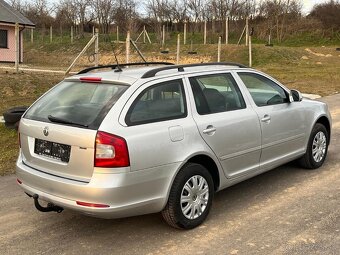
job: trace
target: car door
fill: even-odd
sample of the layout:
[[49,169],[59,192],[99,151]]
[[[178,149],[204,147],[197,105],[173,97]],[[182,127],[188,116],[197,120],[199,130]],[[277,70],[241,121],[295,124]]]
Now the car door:
[[192,107],[193,117],[197,125],[200,135],[213,151],[221,163],[225,174],[227,178],[233,178],[245,174],[249,171],[256,171],[259,167],[259,163],[261,147],[261,135],[260,126],[256,112],[248,105],[249,103],[244,98],[231,73],[223,73],[203,75],[193,75],[188,77],[187,82],[189,82],[192,90]]
[[290,102],[289,93],[285,88],[273,80],[259,73],[248,71],[238,71],[238,75],[249,92],[249,96],[253,99],[253,105],[261,124],[262,136],[262,150],[260,163],[262,169],[268,169],[286,162],[290,159],[302,154],[304,149],[305,129],[305,117],[303,113],[303,109],[298,102]]
[[176,168],[179,164],[185,160],[189,149],[195,148],[196,132],[196,125],[190,116],[190,112],[187,106],[187,93],[181,76],[167,78],[154,80],[141,85],[132,95],[120,115],[119,121],[123,127],[120,132],[117,126],[117,133],[126,139],[127,144],[129,148],[130,164],[131,171],[134,171],[162,166],[162,168],[167,170]]

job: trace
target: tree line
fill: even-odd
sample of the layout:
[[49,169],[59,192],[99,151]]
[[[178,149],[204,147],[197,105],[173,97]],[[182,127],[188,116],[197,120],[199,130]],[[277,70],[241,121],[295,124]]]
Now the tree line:
[[250,18],[252,25],[256,25],[257,36],[261,38],[271,34],[278,42],[282,42],[286,36],[303,31],[314,32],[319,29],[326,36],[336,36],[340,38],[340,0],[332,0],[314,6],[308,15],[302,13],[302,4],[300,0],[262,0],[258,1],[252,0],[148,0],[143,2],[135,0],[60,0],[51,4],[46,0],[27,1],[23,0],[9,0],[10,4],[35,23],[38,29],[44,29],[51,26],[59,28],[61,32],[73,26],[77,26],[81,37],[86,32],[91,32],[93,26],[99,27],[101,33],[109,33],[117,25],[122,33],[129,31],[136,33],[141,30],[141,26],[146,26],[150,32],[160,34],[165,23],[169,31],[182,31],[184,23],[190,24],[190,33],[202,32],[204,22],[208,22],[213,33],[222,33],[226,18],[237,27],[242,26],[246,17]]

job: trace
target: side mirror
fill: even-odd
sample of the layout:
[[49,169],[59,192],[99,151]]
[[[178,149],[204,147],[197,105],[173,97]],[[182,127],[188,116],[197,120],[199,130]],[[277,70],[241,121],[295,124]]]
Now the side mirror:
[[291,96],[291,98],[292,98],[294,102],[298,102],[302,101],[302,97],[303,98],[301,93],[297,90],[292,89],[290,92]]

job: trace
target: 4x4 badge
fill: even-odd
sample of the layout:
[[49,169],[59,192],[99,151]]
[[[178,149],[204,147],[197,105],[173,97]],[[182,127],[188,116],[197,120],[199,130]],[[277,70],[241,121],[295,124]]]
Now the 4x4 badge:
[[49,132],[48,126],[47,128],[46,126],[43,130],[43,134],[46,136],[48,136]]

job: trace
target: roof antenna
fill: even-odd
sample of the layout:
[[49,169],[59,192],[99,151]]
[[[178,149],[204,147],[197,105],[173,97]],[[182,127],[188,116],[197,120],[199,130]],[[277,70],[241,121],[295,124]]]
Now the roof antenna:
[[120,66],[119,65],[118,59],[116,55],[114,49],[113,51],[117,66],[115,72],[122,72],[122,70]]
[[115,47],[113,41],[112,42],[109,34],[106,34],[107,38],[108,37],[112,50],[113,53],[115,58],[116,63],[115,72],[122,72],[122,68],[120,67],[119,62],[117,56],[115,52]]

